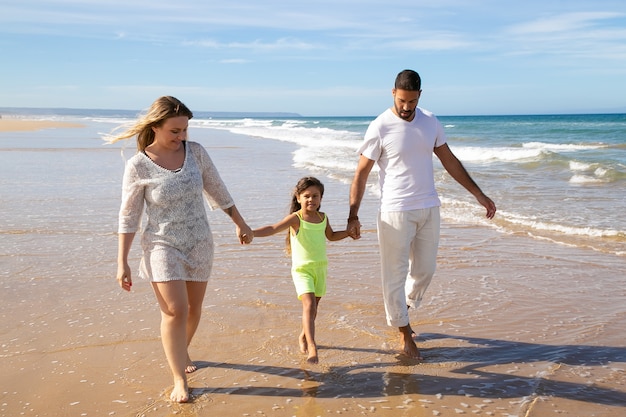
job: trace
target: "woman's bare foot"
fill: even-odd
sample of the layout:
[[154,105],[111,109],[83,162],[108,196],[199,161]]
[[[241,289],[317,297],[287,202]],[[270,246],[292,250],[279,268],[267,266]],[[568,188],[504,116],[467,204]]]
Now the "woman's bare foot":
[[189,393],[187,383],[185,380],[178,380],[174,382],[174,387],[170,395],[170,400],[174,402],[180,403],[184,403],[188,402],[189,398]]
[[196,371],[197,369],[197,365],[195,365],[188,355],[187,362],[187,364],[185,369],[185,373],[192,373]]
[[302,331],[298,339],[300,349],[301,353],[305,354],[308,353],[308,345],[306,339],[306,335],[305,337],[304,331]]

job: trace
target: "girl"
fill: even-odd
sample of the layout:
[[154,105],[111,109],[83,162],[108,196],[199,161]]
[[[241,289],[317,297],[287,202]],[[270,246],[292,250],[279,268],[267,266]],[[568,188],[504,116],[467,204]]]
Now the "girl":
[[287,249],[292,255],[292,276],[298,297],[302,302],[303,309],[302,320],[302,329],[299,339],[299,345],[302,353],[308,353],[307,362],[312,363],[318,363],[318,357],[317,348],[314,337],[315,333],[315,320],[320,299],[326,292],[327,259],[326,250],[326,240],[337,241],[348,237],[347,231],[333,231],[326,215],[319,211],[324,191],[324,186],[318,179],[311,177],[304,177],[298,182],[293,193],[290,214],[278,223],[253,230],[253,236],[264,237],[272,235],[289,228]]
[[211,208],[221,208],[234,222],[241,243],[250,243],[253,233],[238,211],[228,191],[206,151],[200,144],[187,141],[188,122],[193,116],[192,112],[176,98],[167,96],[156,100],[145,115],[126,131],[110,139],[110,143],[137,135],[138,153],[127,161],[123,180],[122,201],[119,216],[119,239],[117,281],[124,290],[130,291],[132,284],[131,272],[128,262],[130,247],[146,207],[147,221],[143,228],[141,242],[143,251],[139,276],[150,280],[161,311],[161,339],[174,380],[174,387],[169,398],[176,402],[188,402],[189,396],[186,373],[195,371],[196,367],[188,355],[188,347],[199,324],[203,301],[213,262],[213,241],[203,201],[203,191]]

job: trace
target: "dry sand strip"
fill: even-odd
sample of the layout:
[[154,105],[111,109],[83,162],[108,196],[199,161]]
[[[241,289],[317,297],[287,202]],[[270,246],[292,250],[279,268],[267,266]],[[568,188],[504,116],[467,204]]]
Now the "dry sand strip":
[[9,119],[0,119],[0,132],[21,131],[33,131],[52,128],[80,128],[85,126],[77,123],[37,120]]

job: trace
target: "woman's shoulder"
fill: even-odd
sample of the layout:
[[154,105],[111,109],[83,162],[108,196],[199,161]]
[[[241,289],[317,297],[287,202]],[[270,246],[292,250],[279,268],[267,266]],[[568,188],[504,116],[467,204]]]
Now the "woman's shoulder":
[[185,142],[191,151],[206,151],[204,147],[204,146],[197,142],[188,140]]

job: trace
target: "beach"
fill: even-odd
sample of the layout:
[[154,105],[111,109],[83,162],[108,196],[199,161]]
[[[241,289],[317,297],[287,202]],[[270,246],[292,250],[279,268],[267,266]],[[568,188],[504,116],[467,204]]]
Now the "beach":
[[[203,317],[189,352],[200,368],[189,377],[192,399],[187,405],[170,403],[171,378],[159,338],[159,310],[148,282],[136,280],[131,293],[123,292],[116,283],[117,223],[123,166],[119,147],[96,145],[98,129],[47,125],[43,131],[5,129],[0,137],[1,250],[0,254],[2,357],[0,416],[363,416],[622,416],[626,409],[626,280],[624,256],[535,238],[524,233],[504,233],[480,223],[443,221],[437,272],[421,306],[410,314],[424,362],[410,360],[398,354],[398,331],[385,324],[379,279],[378,250],[375,227],[377,196],[366,195],[359,215],[363,228],[362,239],[330,242],[328,294],[322,299],[315,327],[321,363],[308,365],[297,346],[301,308],[290,279],[290,259],[284,255],[284,236],[257,239],[250,245],[239,245],[232,223],[221,210],[208,213],[216,244],[215,263],[204,304]],[[297,144],[264,140],[220,130],[191,128],[190,138],[205,145],[247,222],[253,227],[275,222],[287,214],[292,186],[304,175],[317,175],[326,187],[322,208],[336,231],[346,226],[349,185],[331,176],[293,165]],[[68,137],[61,147],[41,139],[56,127],[54,137]],[[136,271],[140,260],[137,238],[130,258]],[[479,209],[469,215],[485,216]]]
[[81,124],[64,122],[52,121],[28,120],[0,118],[0,132],[30,131],[53,128],[60,128],[83,127]]

